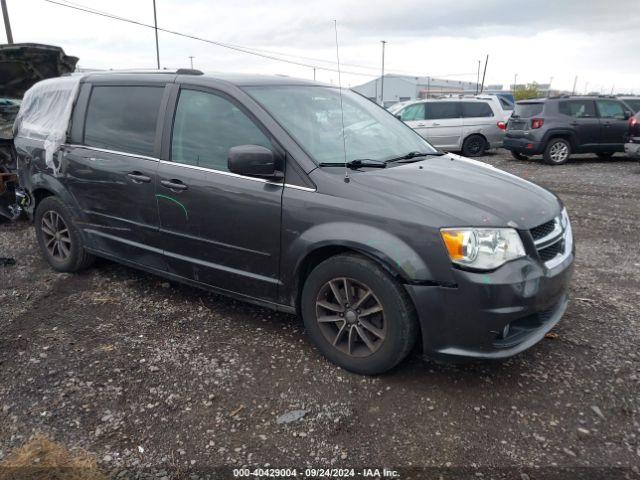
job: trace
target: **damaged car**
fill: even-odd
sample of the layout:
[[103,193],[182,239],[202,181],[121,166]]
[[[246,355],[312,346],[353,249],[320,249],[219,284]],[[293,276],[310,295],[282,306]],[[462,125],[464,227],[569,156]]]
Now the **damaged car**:
[[47,45],[29,43],[0,45],[0,220],[5,219],[13,220],[20,215],[23,198],[21,189],[19,188],[16,170],[16,157],[13,142],[13,130],[14,122],[20,108],[21,101],[26,91],[39,81],[74,72],[78,58],[66,55],[60,47]]
[[41,81],[26,93],[15,123],[20,182],[27,192],[26,210],[33,219],[40,252],[54,270],[71,273],[88,267],[97,255],[176,281],[301,316],[310,339],[327,358],[346,369],[363,374],[379,374],[399,364],[419,342],[427,355],[453,359],[465,358],[498,359],[510,357],[536,344],[560,321],[566,309],[575,251],[570,218],[560,198],[543,188],[485,164],[440,151],[389,112],[355,92],[320,83],[276,76],[208,75],[192,70],[147,72],[111,72],[76,75]]

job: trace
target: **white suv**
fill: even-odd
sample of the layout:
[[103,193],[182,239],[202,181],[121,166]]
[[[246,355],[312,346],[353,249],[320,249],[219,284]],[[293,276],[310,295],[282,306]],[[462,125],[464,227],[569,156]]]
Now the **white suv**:
[[505,133],[506,125],[512,111],[504,109],[498,97],[494,95],[481,95],[472,97],[453,97],[449,98],[420,100],[393,105],[389,111],[405,122],[433,145],[444,150],[455,151],[461,151],[464,156],[473,157],[483,155],[487,149],[501,147]]

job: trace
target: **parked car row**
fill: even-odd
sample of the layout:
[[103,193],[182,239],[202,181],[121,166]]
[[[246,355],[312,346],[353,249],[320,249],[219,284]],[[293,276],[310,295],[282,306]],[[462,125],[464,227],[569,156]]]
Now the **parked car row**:
[[514,157],[521,160],[536,155],[542,155],[546,163],[556,165],[565,163],[573,153],[594,153],[605,160],[617,152],[636,152],[634,142],[627,142],[632,147],[625,147],[625,141],[634,137],[629,130],[637,128],[632,115],[640,110],[640,97],[564,96],[521,101],[516,103],[515,108],[505,99],[495,95],[479,95],[481,96],[422,100],[403,102],[390,107],[389,111],[405,122],[433,145],[446,151],[460,151],[464,156],[473,157],[483,155],[487,149],[503,147],[511,151]]
[[456,97],[441,99],[428,99],[401,103],[390,107],[389,111],[405,122],[433,145],[438,148],[451,151],[461,151],[464,156],[475,157],[483,155],[487,149],[502,147],[507,122],[511,114],[511,104],[504,99],[495,95],[480,95],[472,97]]

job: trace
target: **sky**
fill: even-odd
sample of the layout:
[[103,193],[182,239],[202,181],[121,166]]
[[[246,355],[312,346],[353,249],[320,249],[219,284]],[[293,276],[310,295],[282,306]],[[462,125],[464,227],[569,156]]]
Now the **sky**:
[[[246,0],[224,1],[184,0],[156,0],[159,27],[215,41],[261,51],[267,55],[330,69],[336,69],[335,19],[337,23],[343,86],[355,86],[375,78],[381,71],[381,39],[386,41],[385,68],[388,73],[441,77],[475,82],[479,61],[489,55],[485,84],[503,84],[507,89],[517,74],[517,83],[552,83],[553,88],[571,90],[577,75],[577,92],[595,91],[608,94],[627,92],[640,94],[640,0],[539,0],[535,1],[451,0]],[[79,57],[80,67],[101,69],[156,68],[155,38],[153,29],[101,17],[39,0],[7,0],[14,41],[61,45],[67,54]],[[263,58],[160,31],[159,38],[161,68],[189,68],[192,55],[194,68],[209,71],[280,74],[303,78],[314,78],[313,68]],[[83,6],[153,25],[153,0],[54,0],[64,3]],[[338,73],[316,68],[316,80],[338,84]],[[6,39],[1,31],[0,42]]]

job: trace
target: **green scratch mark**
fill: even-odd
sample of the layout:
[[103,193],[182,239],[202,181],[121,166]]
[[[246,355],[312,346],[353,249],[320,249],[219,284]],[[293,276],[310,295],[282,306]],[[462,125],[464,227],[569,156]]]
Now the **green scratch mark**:
[[172,197],[160,194],[159,194],[154,195],[158,198],[162,198],[170,201],[175,203],[181,207],[184,213],[185,217],[187,221],[189,220],[188,215],[188,211],[184,204],[183,204],[174,198]]

